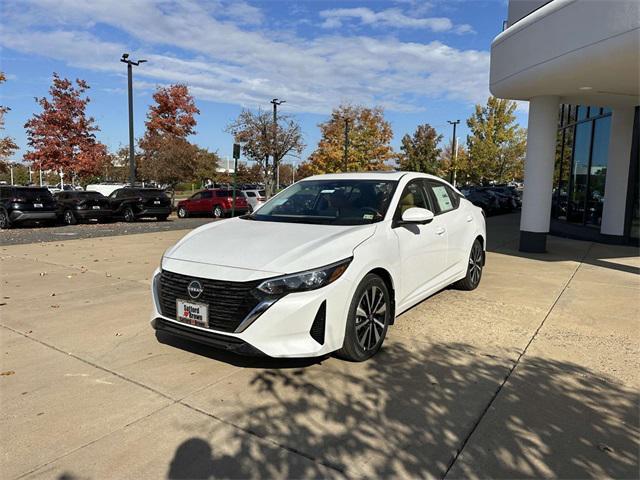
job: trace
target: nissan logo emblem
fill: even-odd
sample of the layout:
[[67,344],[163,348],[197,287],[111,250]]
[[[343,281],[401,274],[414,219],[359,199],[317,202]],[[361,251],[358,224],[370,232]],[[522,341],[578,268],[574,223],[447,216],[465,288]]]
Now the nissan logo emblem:
[[199,281],[195,280],[194,280],[189,283],[187,290],[191,298],[196,299],[201,295],[204,289],[203,289],[202,285]]

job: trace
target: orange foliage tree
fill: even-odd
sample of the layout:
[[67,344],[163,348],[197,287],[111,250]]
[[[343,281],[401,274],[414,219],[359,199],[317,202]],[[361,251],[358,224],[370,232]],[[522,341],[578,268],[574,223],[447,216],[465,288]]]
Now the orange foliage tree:
[[25,125],[30,150],[24,155],[25,160],[31,163],[35,168],[65,172],[84,177],[99,173],[107,156],[107,150],[105,145],[96,140],[95,132],[99,131],[93,117],[87,117],[85,110],[90,99],[83,94],[90,88],[84,80],[79,79],[75,81],[76,86],[68,79],[60,77],[54,72],[52,85],[49,90],[50,98],[36,98],[36,102],[42,107],[42,112],[33,116]]

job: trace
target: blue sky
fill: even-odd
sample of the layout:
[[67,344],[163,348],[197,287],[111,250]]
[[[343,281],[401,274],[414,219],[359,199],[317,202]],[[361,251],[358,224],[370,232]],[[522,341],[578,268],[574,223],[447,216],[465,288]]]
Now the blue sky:
[[[276,97],[288,100],[280,109],[300,120],[307,145],[305,156],[312,152],[320,136],[317,124],[325,120],[333,107],[343,102],[383,107],[394,129],[396,149],[403,134],[412,132],[418,124],[429,123],[448,138],[452,132],[446,120],[461,119],[461,136],[466,135],[465,119],[471,114],[474,103],[486,101],[488,93],[489,48],[492,38],[499,33],[506,14],[506,1],[409,0],[387,1],[262,1],[188,0],[173,2],[162,0],[11,0],[3,2],[0,67],[9,79],[0,89],[1,103],[12,107],[6,118],[6,131],[23,148],[14,157],[20,159],[27,144],[22,124],[38,109],[33,97],[46,95],[54,70],[62,76],[86,79],[91,86],[89,112],[102,130],[97,136],[113,150],[127,142],[126,66],[118,61],[123,51],[149,62],[135,69],[135,136],[143,134],[145,116],[155,86],[179,82],[189,85],[201,112],[194,141],[224,156],[231,154],[232,137],[223,131],[243,108],[269,108],[270,99]],[[519,121],[525,124],[525,111],[519,112]]]

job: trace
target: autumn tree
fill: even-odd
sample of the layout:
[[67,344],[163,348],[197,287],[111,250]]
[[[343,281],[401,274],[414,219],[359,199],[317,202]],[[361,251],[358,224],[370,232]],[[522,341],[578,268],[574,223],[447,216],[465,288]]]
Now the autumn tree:
[[84,95],[90,86],[83,80],[77,79],[74,84],[69,80],[54,73],[52,85],[49,90],[50,98],[36,98],[36,102],[42,107],[42,112],[33,116],[25,125],[30,150],[24,156],[25,160],[31,163],[33,167],[44,170],[51,170],[70,173],[82,177],[99,173],[107,154],[106,146],[96,140],[95,132],[99,131],[93,117],[88,117],[85,111],[90,99]]
[[452,181],[455,177],[456,184],[463,184],[475,183],[475,178],[472,173],[467,150],[463,145],[457,144],[457,154],[454,158],[452,145],[450,142],[442,149],[438,163],[438,168],[435,175]]
[[474,114],[466,121],[471,134],[467,138],[467,148],[471,167],[470,175],[475,183],[486,183],[493,181],[500,183],[513,180],[519,180],[523,178],[523,168],[526,145],[526,131],[517,124],[515,114],[516,102],[491,96],[488,100],[486,106],[476,105]]
[[[173,188],[181,181],[194,180],[197,174],[208,175],[211,171],[202,172],[202,168],[206,163],[207,159],[214,161],[208,154],[189,142],[186,138],[195,133],[195,127],[197,123],[195,117],[199,112],[193,97],[189,92],[188,87],[182,84],[176,84],[166,87],[158,87],[153,96],[155,103],[150,106],[147,116],[145,133],[139,144],[142,151],[140,166],[140,174],[145,178],[169,185]],[[213,168],[217,167],[217,158]]]
[[390,144],[393,134],[390,123],[384,119],[384,113],[382,107],[368,108],[362,106],[342,105],[333,110],[329,120],[319,125],[321,132],[321,138],[316,149],[309,158],[307,169],[314,174],[340,172],[345,170],[345,130],[348,135],[348,142],[346,168],[349,171],[361,171],[386,170],[390,168],[385,162],[397,158]]
[[427,123],[423,125],[419,125],[413,135],[405,134],[401,141],[401,152],[399,156],[399,162],[400,170],[409,171],[413,171],[437,175],[439,171],[439,158],[441,151],[437,144],[442,140],[443,136],[437,133],[435,129]]
[[[263,171],[268,194],[273,194],[276,176],[276,170],[274,165],[278,165],[285,156],[291,153],[301,154],[305,146],[300,126],[295,120],[286,115],[279,114],[277,125],[274,125],[272,114],[261,111],[255,113],[248,110],[243,110],[235,121],[228,125],[226,131],[233,135],[235,141],[243,145],[243,154],[249,159],[260,165]],[[269,162],[270,155],[272,159],[271,166]]]
[[[0,172],[7,171],[9,159],[18,149],[18,147],[14,140],[11,137],[7,136],[5,137],[0,137]],[[4,130],[4,116],[10,109],[9,107],[0,105],[0,131]],[[0,71],[0,84],[4,83],[6,80],[5,74]]]

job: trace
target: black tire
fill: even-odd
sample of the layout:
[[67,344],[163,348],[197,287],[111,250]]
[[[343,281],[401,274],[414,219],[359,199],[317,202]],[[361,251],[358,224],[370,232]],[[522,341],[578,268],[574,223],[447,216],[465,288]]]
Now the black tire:
[[188,212],[184,207],[180,207],[179,209],[178,207],[177,216],[180,218],[185,218],[189,217]]
[[481,242],[477,239],[476,239],[473,244],[470,252],[466,277],[458,281],[454,285],[454,287],[461,290],[468,290],[466,291],[474,290],[479,284],[482,276],[482,272],[484,264],[484,253]]
[[383,342],[393,313],[391,296],[386,284],[378,275],[368,274],[361,282],[357,288],[351,303],[347,320],[344,342],[342,348],[336,352],[337,356],[349,361],[359,362],[367,360],[377,353]]
[[224,215],[224,211],[220,205],[216,205],[213,209],[212,213],[215,219],[216,218],[222,218]]
[[124,210],[123,217],[124,215],[124,221],[130,223],[135,221],[135,215],[131,207],[126,207]]
[[0,229],[9,229],[12,227],[12,223],[7,212],[3,209],[1,210],[0,211]]
[[78,222],[77,218],[74,213],[70,210],[65,210],[63,214],[63,223],[66,225],[76,225]]
[[163,215],[160,215],[156,217],[157,221],[167,221],[169,215],[167,214]]

